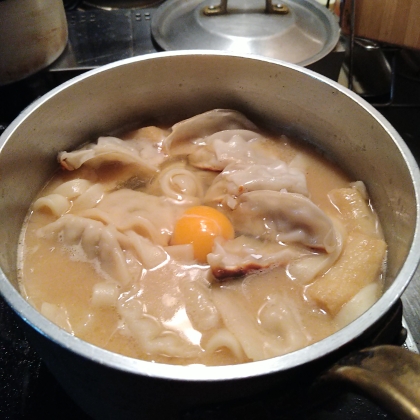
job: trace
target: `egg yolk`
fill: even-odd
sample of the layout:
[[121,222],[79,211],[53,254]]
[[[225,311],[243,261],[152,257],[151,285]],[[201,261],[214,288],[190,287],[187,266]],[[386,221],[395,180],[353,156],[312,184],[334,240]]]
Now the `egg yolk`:
[[226,239],[234,239],[234,229],[228,218],[221,212],[211,207],[205,206],[196,206],[188,209],[178,220],[175,225],[173,234],[171,240],[171,245],[192,244],[194,252],[194,258],[203,264],[207,261],[207,256],[212,250],[215,239],[220,236]]

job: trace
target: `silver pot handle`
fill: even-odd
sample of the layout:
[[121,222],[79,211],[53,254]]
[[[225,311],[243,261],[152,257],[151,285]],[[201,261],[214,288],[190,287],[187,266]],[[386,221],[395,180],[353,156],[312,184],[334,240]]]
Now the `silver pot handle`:
[[[221,0],[220,5],[213,5],[204,7],[203,11],[204,15],[209,16],[223,15],[228,13],[227,4],[228,0]],[[270,14],[285,14],[289,13],[289,9],[287,6],[280,4],[273,4],[272,0],[266,0],[265,13]]]
[[407,350],[401,347],[390,345],[382,345],[360,351],[341,360],[321,377],[321,381],[344,381],[357,387],[365,394],[400,419],[411,420],[420,420],[420,355]]

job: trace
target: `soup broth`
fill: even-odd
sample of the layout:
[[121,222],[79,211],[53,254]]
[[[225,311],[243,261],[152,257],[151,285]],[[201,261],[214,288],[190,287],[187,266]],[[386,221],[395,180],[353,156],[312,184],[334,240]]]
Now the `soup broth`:
[[386,248],[378,220],[362,182],[352,180],[335,165],[310,147],[282,135],[267,134],[242,115],[231,110],[214,110],[181,122],[168,129],[151,126],[126,133],[121,138],[105,137],[76,151],[60,153],[59,160],[62,167],[34,201],[23,228],[19,258],[20,288],[27,300],[45,316],[70,333],[98,346],[128,356],[162,363],[220,365],[241,363],[274,357],[304,347],[322,339],[348,324],[371,306],[381,295]]

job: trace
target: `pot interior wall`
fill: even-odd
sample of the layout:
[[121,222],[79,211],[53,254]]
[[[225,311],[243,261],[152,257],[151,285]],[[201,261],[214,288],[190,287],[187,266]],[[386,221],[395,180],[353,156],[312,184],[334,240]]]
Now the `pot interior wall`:
[[365,181],[375,207],[379,213],[389,246],[389,256],[386,287],[392,283],[400,270],[410,250],[416,225],[416,200],[411,171],[407,166],[406,158],[388,132],[391,128],[380,123],[372,113],[336,85],[309,72],[263,60],[204,53],[200,54],[161,54],[128,61],[90,72],[63,85],[40,100],[16,120],[3,135],[4,142],[0,155],[1,214],[0,235],[3,239],[0,248],[0,259],[2,270],[13,285],[17,288],[16,253],[20,229],[28,208],[36,193],[52,174],[57,166],[56,157],[58,151],[74,149],[83,143],[137,124],[163,122],[168,124],[213,108],[232,108],[241,111],[260,125],[290,133],[313,143],[328,154],[356,179]]

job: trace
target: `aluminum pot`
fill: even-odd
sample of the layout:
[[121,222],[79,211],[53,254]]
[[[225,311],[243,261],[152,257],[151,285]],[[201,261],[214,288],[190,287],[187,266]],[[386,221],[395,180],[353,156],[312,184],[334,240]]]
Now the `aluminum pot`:
[[[303,381],[310,381],[331,363],[349,351],[361,346],[390,308],[395,305],[415,272],[420,257],[419,218],[419,169],[408,148],[390,124],[374,109],[358,96],[336,83],[305,68],[265,58],[204,51],[178,52],[145,55],[121,61],[90,71],[63,84],[39,99],[22,112],[2,135],[0,145],[0,235],[3,239],[0,245],[0,292],[28,326],[29,337],[51,371],[69,394],[88,414],[97,419],[153,418],[170,417],[187,407],[248,396],[274,389],[279,398],[297,383],[301,392]],[[56,155],[61,150],[73,149],[100,136],[134,124],[163,122],[171,124],[181,119],[218,107],[237,109],[261,126],[280,129],[314,144],[330,156],[354,178],[365,181],[374,205],[382,222],[389,247],[388,263],[384,294],[374,306],[345,328],[320,342],[286,355],[267,360],[237,365],[218,367],[167,365],[136,360],[100,349],[65,332],[47,320],[23,299],[18,290],[16,260],[21,226],[32,200],[57,167]]]

